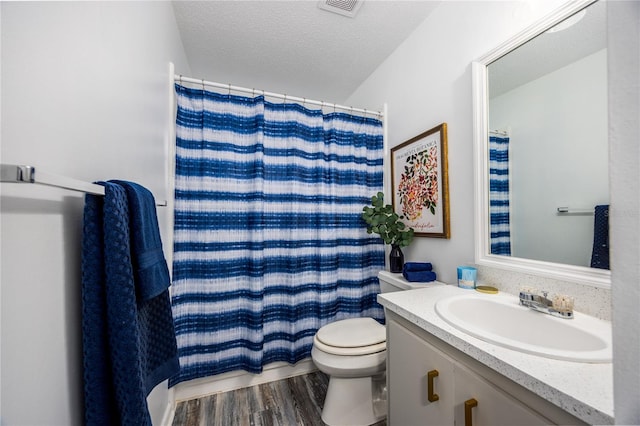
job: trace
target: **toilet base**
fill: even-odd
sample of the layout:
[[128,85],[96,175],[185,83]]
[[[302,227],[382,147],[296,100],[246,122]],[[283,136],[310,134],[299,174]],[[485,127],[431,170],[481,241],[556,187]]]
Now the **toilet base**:
[[372,377],[346,378],[330,377],[327,391],[322,412],[322,419],[327,425],[334,426],[366,426],[374,424],[386,418],[386,376],[382,374]]

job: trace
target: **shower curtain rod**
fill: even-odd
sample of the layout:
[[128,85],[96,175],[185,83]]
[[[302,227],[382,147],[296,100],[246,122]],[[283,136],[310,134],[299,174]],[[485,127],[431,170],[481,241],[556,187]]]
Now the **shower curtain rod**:
[[492,133],[504,136],[509,136],[509,132],[505,130],[490,130],[489,133]]
[[230,91],[258,94],[269,97],[287,100],[325,107],[350,111],[364,114],[365,116],[368,114],[375,115],[382,118],[384,116],[382,112],[346,106],[320,101],[286,95],[252,88],[248,88],[227,84],[208,81],[200,79],[191,78],[176,74],[174,77],[178,82],[185,82],[194,84],[210,86]]
[[[32,166],[22,165],[0,164],[0,182],[7,183],[28,183],[44,185],[97,195],[105,196],[105,191],[103,186],[49,173],[38,171],[36,174],[36,168]],[[156,206],[167,206],[167,200],[156,202]]]

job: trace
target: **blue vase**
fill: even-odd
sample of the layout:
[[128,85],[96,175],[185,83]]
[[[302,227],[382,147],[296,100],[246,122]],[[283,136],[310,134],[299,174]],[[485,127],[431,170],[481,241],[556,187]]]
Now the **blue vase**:
[[393,245],[389,255],[389,260],[390,272],[395,273],[401,273],[403,269],[404,261],[404,256],[402,251],[399,245]]

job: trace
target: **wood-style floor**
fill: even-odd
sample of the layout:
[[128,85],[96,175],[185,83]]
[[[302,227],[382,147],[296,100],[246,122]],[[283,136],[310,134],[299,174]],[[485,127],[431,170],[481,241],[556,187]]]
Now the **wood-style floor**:
[[308,374],[228,392],[216,394],[192,400],[182,402],[177,405],[173,426],[292,426],[299,425],[322,426],[321,413],[328,383],[328,377],[320,371]]

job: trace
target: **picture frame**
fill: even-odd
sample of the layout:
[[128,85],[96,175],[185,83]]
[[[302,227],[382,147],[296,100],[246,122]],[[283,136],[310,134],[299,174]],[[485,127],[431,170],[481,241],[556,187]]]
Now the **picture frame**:
[[406,225],[413,228],[416,236],[450,239],[449,200],[447,138],[447,124],[443,123],[422,133],[391,149],[391,168],[392,204],[395,211]]

